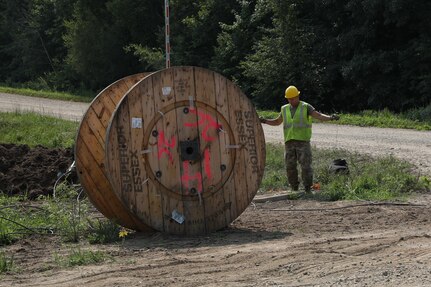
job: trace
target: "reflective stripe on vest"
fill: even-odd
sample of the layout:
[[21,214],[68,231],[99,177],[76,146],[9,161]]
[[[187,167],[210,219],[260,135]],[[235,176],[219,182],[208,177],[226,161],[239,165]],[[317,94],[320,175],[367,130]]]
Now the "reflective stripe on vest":
[[307,115],[308,109],[308,104],[301,101],[298,106],[296,111],[293,117],[291,116],[290,103],[282,107],[283,121],[284,138],[285,142],[291,140],[296,140],[309,141],[311,138],[311,131],[312,123],[311,116]]

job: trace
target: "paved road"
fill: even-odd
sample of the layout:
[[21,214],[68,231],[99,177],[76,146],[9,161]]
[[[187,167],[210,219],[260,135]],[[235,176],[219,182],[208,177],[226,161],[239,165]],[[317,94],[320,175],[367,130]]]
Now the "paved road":
[[[390,155],[413,162],[418,168],[420,172],[427,175],[431,175],[431,132],[400,129],[379,128],[333,125],[317,123],[313,125],[313,133],[312,144],[320,148],[341,148],[362,153],[365,153],[377,156],[386,155]],[[0,111],[31,111],[44,114],[71,120],[79,121],[89,105],[88,103],[79,103],[38,98],[0,93]],[[282,130],[281,126],[274,127],[263,124],[266,142],[282,143]]]

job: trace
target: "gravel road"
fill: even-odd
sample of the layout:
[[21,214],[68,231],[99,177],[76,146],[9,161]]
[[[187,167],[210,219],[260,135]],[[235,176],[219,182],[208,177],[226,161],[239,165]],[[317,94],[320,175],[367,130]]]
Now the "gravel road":
[[87,109],[89,105],[88,103],[83,103],[67,101],[53,100],[49,99],[2,93],[0,93],[0,111],[4,112],[27,111],[39,113],[45,115],[52,116],[68,120],[79,121]]
[[[312,144],[319,148],[340,148],[362,153],[366,153],[375,156],[392,155],[398,158],[409,160],[417,166],[420,173],[431,176],[431,132],[400,129],[346,126],[314,123],[313,130]],[[88,103],[82,103],[54,100],[1,93],[0,94],[0,111],[30,111],[71,120],[79,121],[89,105]],[[273,127],[263,124],[266,142],[282,143],[282,126]]]

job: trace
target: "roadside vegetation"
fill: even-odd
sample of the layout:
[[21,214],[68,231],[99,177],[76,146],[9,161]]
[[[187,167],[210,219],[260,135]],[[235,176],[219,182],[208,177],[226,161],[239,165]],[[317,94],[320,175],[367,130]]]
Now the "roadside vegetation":
[[16,94],[20,95],[52,99],[69,101],[76,102],[91,102],[94,96],[90,92],[86,92],[85,95],[78,95],[64,92],[60,92],[48,90],[37,90],[29,88],[17,88],[6,86],[0,85],[0,92],[3,93]]
[[[336,122],[327,122],[325,123],[348,125],[387,128],[397,128],[423,130],[431,130],[431,104],[425,107],[412,109],[397,114],[385,109],[379,111],[365,110],[356,114],[340,113],[340,120]],[[267,118],[276,118],[279,114],[279,112],[271,111],[258,111],[259,116]]]
[[34,113],[25,113],[14,112],[10,113],[0,113],[0,143],[26,144],[32,147],[39,145],[51,148],[60,147],[71,147],[74,142],[79,123],[41,115]]
[[[316,199],[333,201],[340,200],[402,200],[408,197],[411,193],[421,191],[429,190],[429,179],[424,176],[419,176],[415,175],[413,166],[409,163],[395,158],[391,156],[375,158],[368,156],[339,149],[330,150],[313,148],[313,159],[314,181],[320,188],[314,196]],[[265,172],[259,192],[261,194],[274,191],[289,190],[284,164],[284,146],[270,143],[267,146],[267,154]],[[347,174],[336,174],[330,171],[330,165],[334,159],[346,159],[350,172]]]

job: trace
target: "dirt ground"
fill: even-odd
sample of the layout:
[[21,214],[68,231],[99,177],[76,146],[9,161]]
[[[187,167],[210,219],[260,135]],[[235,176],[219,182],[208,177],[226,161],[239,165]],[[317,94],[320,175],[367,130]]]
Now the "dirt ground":
[[[0,248],[0,252],[12,257],[17,268],[11,273],[0,275],[0,287],[15,286],[226,286],[431,286],[431,193],[413,195],[409,203],[323,202],[317,200],[317,196],[293,201],[287,200],[252,203],[242,215],[224,230],[204,236],[194,237],[182,237],[158,233],[129,235],[123,244],[93,245],[83,242],[76,244],[64,244],[58,237],[50,236],[26,238],[12,245]],[[30,149],[26,146],[0,145],[0,187],[11,194],[20,193],[25,189],[51,193],[58,172],[67,168],[71,160],[70,150],[40,148]],[[61,267],[57,258],[63,258],[77,250],[99,250],[109,255],[103,263],[77,267]]]
[[[93,245],[83,242],[76,244],[64,244],[58,237],[50,236],[26,238],[12,245],[0,248],[8,256],[12,256],[16,269],[11,273],[0,275],[0,287],[15,286],[244,286],[431,286],[431,193],[413,195],[409,203],[390,204],[386,203],[351,202],[322,202],[313,197],[293,201],[287,200],[252,203],[240,217],[224,230],[204,236],[194,237],[181,237],[158,233],[129,235],[123,244]],[[25,190],[37,190],[26,194],[50,193],[59,172],[68,167],[71,161],[71,150],[38,148],[30,149],[26,146],[0,145],[0,187],[10,194],[20,194]],[[99,250],[109,255],[103,263],[77,267],[61,267],[57,260],[79,250]]]
[[[362,202],[320,202],[313,199],[291,201],[287,200],[253,204],[226,229],[206,236],[194,237],[184,237],[165,235],[160,233],[131,235],[122,244],[100,245],[64,245],[54,238],[30,238],[3,249],[9,254],[13,254],[15,263],[19,266],[19,270],[13,274],[2,275],[0,286],[295,286],[431,286],[431,194],[422,194],[414,197],[408,205],[375,205]],[[85,250],[102,250],[111,256],[102,264],[69,268],[59,267],[53,258],[70,253],[78,248]]]
[[[244,213],[225,230],[198,237],[179,237],[158,233],[129,235],[123,244],[91,245],[82,242],[78,244],[64,244],[58,238],[49,236],[28,238],[6,247],[0,247],[0,252],[13,257],[17,270],[12,273],[0,275],[0,287],[15,286],[242,286],[431,286],[431,193],[413,195],[408,204],[376,204],[361,202],[320,202],[315,197],[293,201],[287,200],[251,204]],[[318,148],[341,148],[378,155],[392,155],[415,162],[421,174],[430,175],[431,133],[402,130],[333,126],[315,124],[313,142]],[[71,163],[69,151],[42,151],[42,155],[32,157],[28,148],[0,146],[0,191],[10,194],[27,194],[31,198],[40,194],[50,193],[58,174]],[[77,267],[60,267],[55,258],[60,258],[77,250],[100,250],[110,255],[104,263]],[[278,142],[282,139],[280,127],[265,128],[266,142]],[[30,174],[34,174],[35,188],[26,183]],[[85,107],[73,114],[78,120]],[[18,160],[20,154],[30,156],[27,160]],[[46,109],[46,103],[37,103],[42,110]],[[64,163],[56,162],[58,158],[64,156]],[[55,112],[59,112],[61,104],[56,104]],[[50,182],[37,182],[48,177]],[[19,101],[20,108],[27,107]],[[28,105],[32,109],[36,109],[34,105]]]

